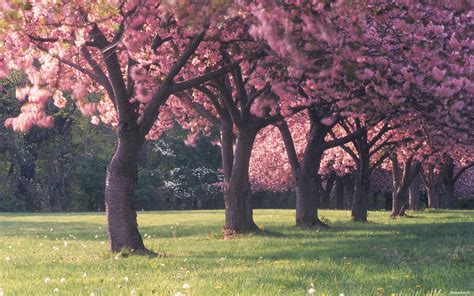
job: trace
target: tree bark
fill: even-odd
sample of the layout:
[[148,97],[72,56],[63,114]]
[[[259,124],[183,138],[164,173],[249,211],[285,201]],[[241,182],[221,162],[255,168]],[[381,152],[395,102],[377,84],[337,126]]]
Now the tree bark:
[[398,164],[397,156],[393,155],[391,158],[392,166],[393,187],[392,202],[392,210],[390,215],[391,217],[404,216],[407,207],[408,201],[408,191],[411,184],[415,176],[419,173],[421,166],[421,162],[414,162],[414,165],[412,167],[413,160],[411,156],[404,162],[403,172],[400,171],[399,162]]
[[329,176],[327,177],[325,187],[324,187],[322,182],[320,182],[320,186],[319,186],[321,191],[320,196],[321,205],[320,208],[327,209],[329,208],[330,200],[330,194],[334,185],[336,175],[335,172],[331,172]]
[[343,177],[343,181],[345,190],[345,194],[347,197],[347,207],[348,209],[352,209],[353,200],[354,194],[354,183],[351,175],[347,175]]
[[238,233],[244,233],[258,229],[253,220],[253,211],[251,207],[251,194],[249,178],[249,165],[251,153],[256,134],[255,132],[249,129],[241,129],[238,134],[234,156],[234,159],[231,174],[228,182],[226,182],[224,191],[225,207],[225,227],[226,231]]
[[317,182],[319,181],[317,176],[313,172],[308,174],[300,174],[297,181],[296,188],[296,226],[303,227],[311,227],[320,226],[324,227],[326,226],[323,222],[319,220],[318,215],[319,193],[318,186]]
[[437,209],[440,208],[440,201],[439,188],[436,187],[438,186],[429,186],[425,189],[427,189],[428,203],[428,208],[433,208]]
[[344,205],[343,206],[344,189],[344,185],[342,179],[343,177],[338,176],[336,177],[335,192],[335,208],[341,210],[339,209],[343,209]]
[[444,188],[446,196],[446,207],[449,209],[453,209],[457,207],[457,197],[455,193],[455,184],[456,180],[454,174],[454,166],[453,162],[451,158],[447,158],[445,166],[446,170],[446,174],[443,181]]
[[413,211],[419,211],[420,209],[420,199],[421,193],[420,188],[421,182],[421,178],[418,173],[409,188],[409,209]]
[[367,130],[363,135],[356,140],[357,145],[357,149],[359,156],[359,161],[357,167],[357,172],[354,183],[354,190],[351,215],[353,221],[360,222],[367,222],[368,200],[370,189],[370,181],[369,183],[370,176],[369,151],[369,147],[367,139]]
[[109,235],[112,252],[118,252],[123,250],[132,251],[145,251],[146,249],[138,229],[137,220],[137,216],[133,206],[133,197],[137,180],[137,160],[142,143],[131,133],[120,135],[116,149],[107,168],[107,172],[105,194],[105,202],[107,214]]

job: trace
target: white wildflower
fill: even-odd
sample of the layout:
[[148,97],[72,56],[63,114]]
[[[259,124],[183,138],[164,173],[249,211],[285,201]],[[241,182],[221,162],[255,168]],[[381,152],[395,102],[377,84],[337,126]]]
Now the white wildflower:
[[54,288],[53,291],[53,293],[58,293],[59,291],[59,289],[58,288]]
[[96,239],[100,236],[97,235],[95,235],[95,239]]
[[314,288],[310,288],[308,291],[308,295],[309,294],[311,295],[315,293],[315,289]]
[[178,291],[179,292],[175,293],[175,296],[184,296],[184,294]]
[[87,272],[83,272],[82,278],[83,277],[84,279],[87,275]]
[[68,246],[68,242],[66,241],[63,242],[63,243],[66,248]]
[[126,275],[124,278],[125,283],[126,282],[130,281],[129,280],[129,279]]
[[183,289],[189,289],[190,287],[190,285],[186,283],[183,285]]
[[106,243],[103,241],[101,241],[100,244],[103,245]]
[[61,284],[63,284],[67,281],[66,280],[65,278],[61,278],[60,281]]
[[46,277],[44,280],[45,283],[48,283],[52,280],[48,277]]
[[133,288],[132,287],[131,294],[131,295],[135,295],[136,293],[135,289]]
[[6,256],[5,259],[6,261],[10,261],[11,258],[8,256]]

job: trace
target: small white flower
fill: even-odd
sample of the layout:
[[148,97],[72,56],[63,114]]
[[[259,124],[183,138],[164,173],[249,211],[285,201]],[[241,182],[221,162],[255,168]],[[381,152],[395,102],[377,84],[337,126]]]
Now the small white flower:
[[59,291],[59,289],[58,288],[54,288],[53,291],[53,293],[58,293]]
[[2,288],[0,288],[0,296],[4,296],[4,292]]
[[120,258],[120,255],[118,254],[116,255],[115,255],[114,259],[117,260],[121,259]]
[[101,241],[100,244],[103,245],[106,243],[103,241]]
[[5,259],[6,261],[10,261],[11,258],[8,256],[6,256]]
[[344,293],[340,293],[339,296],[344,296]]
[[50,230],[50,232],[53,232],[54,231],[52,227]]
[[175,293],[175,296],[184,296],[184,294],[178,291],[179,292]]
[[53,250],[55,251],[59,251],[59,247],[55,246],[53,246]]
[[131,294],[131,295],[135,295],[136,293],[135,289],[133,288],[132,287]]
[[96,293],[92,292],[91,291],[90,296],[95,296],[95,294]]
[[95,239],[96,239],[100,236],[97,235],[95,235]]
[[84,279],[87,275],[87,272],[83,272],[82,278],[83,277]]
[[45,283],[48,283],[52,280],[48,277],[46,277],[44,280]]
[[190,285],[186,283],[183,285],[183,289],[189,289],[190,287]]
[[314,288],[310,288],[308,291],[308,295],[309,294],[311,295],[315,293],[315,289]]
[[61,278],[60,281],[61,284],[63,284],[67,281],[66,280],[65,278]]
[[225,259],[225,257],[220,257],[220,261],[224,261]]
[[126,282],[130,281],[129,280],[129,279],[126,275],[124,278],[125,283]]
[[66,241],[63,242],[65,247],[69,246],[68,245],[68,242]]

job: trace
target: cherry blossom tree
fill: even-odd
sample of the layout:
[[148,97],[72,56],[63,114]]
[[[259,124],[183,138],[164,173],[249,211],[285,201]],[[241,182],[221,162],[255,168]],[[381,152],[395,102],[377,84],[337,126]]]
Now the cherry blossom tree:
[[[23,71],[28,77],[30,84],[17,90],[17,98],[24,102],[19,116],[7,120],[4,125],[20,132],[27,132],[32,126],[49,127],[53,126],[53,117],[45,113],[45,108],[51,100],[58,108],[63,108],[70,98],[80,111],[95,124],[101,122],[114,126],[118,133],[118,143],[107,170],[105,199],[111,250],[115,252],[125,249],[139,251],[146,250],[137,227],[136,214],[133,208],[133,197],[137,176],[137,157],[145,139],[156,139],[169,125],[169,114],[159,111],[170,96],[217,77],[231,68],[225,67],[196,76],[186,70],[188,62],[205,38],[210,38],[206,33],[226,9],[225,5],[214,4],[211,10],[200,10],[197,3],[171,4],[154,1],[117,1],[86,3],[82,1],[21,3],[14,1],[3,1],[0,14],[1,24],[0,30],[1,74],[16,69]],[[88,95],[95,92],[100,98]]]

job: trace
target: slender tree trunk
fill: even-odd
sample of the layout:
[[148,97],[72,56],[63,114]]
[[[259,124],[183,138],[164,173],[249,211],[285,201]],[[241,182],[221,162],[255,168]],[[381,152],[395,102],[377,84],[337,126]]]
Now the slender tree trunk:
[[105,202],[108,222],[108,226],[111,248],[112,252],[118,252],[122,250],[137,251],[145,251],[146,249],[138,229],[137,220],[137,216],[133,206],[133,199],[137,178],[137,160],[141,145],[134,135],[127,134],[119,136],[118,144],[114,154],[107,168],[107,172],[105,194]]
[[421,182],[421,178],[419,174],[417,174],[409,188],[409,209],[413,211],[419,211],[420,207],[420,199],[421,193],[420,188]]
[[251,194],[249,178],[249,165],[251,153],[256,134],[255,132],[249,129],[241,129],[237,138],[233,164],[231,174],[229,180],[225,186],[224,196],[226,208],[226,216],[225,227],[227,231],[231,231],[237,233],[243,233],[258,229],[253,219],[251,204]]
[[343,209],[344,205],[343,206],[344,189],[344,185],[342,179],[343,177],[336,176],[335,193],[335,199],[336,203],[335,208],[338,209]]
[[393,217],[400,216],[404,216],[405,214],[406,205],[407,201],[407,191],[399,189],[395,190],[392,195],[392,210],[390,216]]
[[335,180],[336,176],[335,172],[331,172],[331,174],[327,177],[325,187],[323,186],[322,182],[319,182],[321,191],[320,198],[321,204],[320,208],[328,209],[330,204],[330,194],[334,185]]

